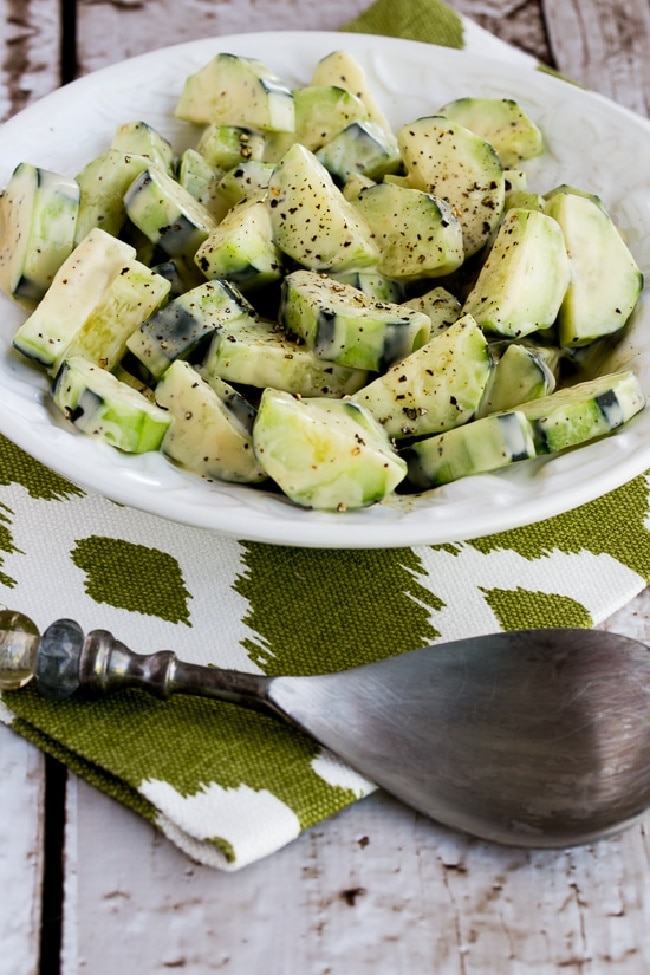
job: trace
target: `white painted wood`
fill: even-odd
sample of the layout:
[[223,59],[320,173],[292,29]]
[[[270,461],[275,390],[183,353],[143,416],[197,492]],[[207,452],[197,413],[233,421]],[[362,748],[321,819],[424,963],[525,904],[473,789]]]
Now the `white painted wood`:
[[59,5],[57,0],[0,0],[0,122],[23,108],[32,101],[50,92],[59,82]]
[[[649,891],[642,864],[648,864],[650,820],[613,840],[574,851],[532,853],[495,847],[456,835],[376,794],[308,832],[282,851],[237,873],[225,874],[195,865],[131,813],[81,783],[69,795],[65,975],[114,973],[128,960],[129,969],[153,975],[177,967],[189,975],[222,970],[234,975],[322,975],[327,972],[357,975],[408,975],[435,971],[436,975],[528,975],[561,971],[578,975],[645,975],[650,969]],[[72,904],[76,906],[78,924],[69,916]]]
[[650,115],[650,5],[647,0],[543,0],[549,39],[559,70],[588,87],[601,92],[640,114]]
[[216,3],[199,0],[146,0],[142,2],[96,3],[91,0],[79,0],[78,30],[81,72],[87,72],[129,56],[173,44],[205,37],[266,30],[336,30],[368,6],[368,0],[226,0]]
[[44,796],[43,759],[39,752],[4,725],[0,725],[0,887],[2,894],[2,908],[0,912],[0,975],[36,975],[38,968],[38,953],[40,914],[40,891],[42,871],[43,807]]

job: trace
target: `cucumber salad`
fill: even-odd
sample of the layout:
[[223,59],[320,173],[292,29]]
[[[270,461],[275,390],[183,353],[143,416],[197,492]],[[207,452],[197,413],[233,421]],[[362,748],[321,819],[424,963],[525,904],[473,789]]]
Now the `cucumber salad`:
[[543,132],[515,99],[470,95],[433,107],[431,113],[392,129],[359,64],[349,53],[337,49],[316,63],[309,84],[293,89],[259,60],[222,52],[186,79],[174,112],[195,136],[181,152],[145,120],[120,123],[101,153],[74,175],[57,173],[27,159],[16,167],[0,197],[0,288],[28,313],[13,337],[13,347],[48,373],[51,402],[70,427],[128,453],[160,451],[174,464],[201,477],[262,486],[310,509],[345,512],[381,501],[396,492],[421,492],[467,476],[578,447],[618,429],[646,406],[640,383],[632,369],[601,374],[602,351],[620,338],[642,292],[643,275],[603,200],[582,186],[529,187],[525,163],[545,153]]

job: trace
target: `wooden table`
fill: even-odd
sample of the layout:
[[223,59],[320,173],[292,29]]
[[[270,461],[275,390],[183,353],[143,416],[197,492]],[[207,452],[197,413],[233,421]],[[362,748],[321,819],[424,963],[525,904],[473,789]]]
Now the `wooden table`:
[[[559,971],[584,975],[645,975],[650,969],[650,816],[619,838],[579,850],[538,853],[500,849],[454,835],[377,794],[313,829],[277,854],[234,875],[196,866],[135,816],[85,785],[0,725],[0,890],[0,975],[138,972],[144,975],[178,969],[193,975],[217,970],[240,975],[348,975],[408,973],[446,975],[545,975]],[[0,0],[0,118],[7,117],[76,75],[155,47],[205,36],[251,30],[303,28],[335,29],[366,6],[366,0],[165,0]],[[454,6],[497,35],[642,114],[650,114],[650,6],[647,0],[452,0]],[[650,643],[650,596],[646,591],[605,625]]]

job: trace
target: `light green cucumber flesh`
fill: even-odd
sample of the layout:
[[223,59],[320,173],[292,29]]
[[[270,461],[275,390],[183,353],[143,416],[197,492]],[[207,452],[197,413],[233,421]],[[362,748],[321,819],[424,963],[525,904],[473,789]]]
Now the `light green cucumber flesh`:
[[606,435],[623,425],[644,408],[645,398],[639,380],[632,371],[623,372],[602,376],[557,391],[549,396],[519,406],[532,425],[537,453],[541,454],[554,453]]
[[23,354],[49,368],[55,363],[99,305],[115,275],[135,257],[135,248],[95,227],[73,251],[58,270],[50,287],[37,307],[16,332],[13,341],[14,347]]
[[569,262],[562,232],[557,222],[544,213],[515,207],[505,214],[486,261],[481,268],[478,278],[463,306],[463,312],[471,315],[486,332],[509,337],[519,338],[548,327],[555,322],[569,284],[570,274]]
[[269,199],[274,238],[278,248],[303,267],[320,271],[355,269],[376,265],[379,255],[368,228],[335,185],[329,173],[309,150],[295,143],[276,167],[269,183]]
[[530,424],[524,414],[518,411],[509,411],[475,420],[441,434],[426,438],[405,449],[402,454],[408,462],[408,477],[411,484],[421,490],[443,485],[466,476],[499,470],[512,464],[535,456],[535,446]]
[[267,477],[257,461],[253,450],[252,431],[254,412],[240,394],[227,384],[219,381],[208,382],[185,360],[175,360],[156,386],[155,398],[158,405],[168,410],[172,419],[161,445],[162,452],[179,466],[207,478],[247,483],[258,482]]
[[263,389],[269,387],[305,397],[342,397],[354,393],[367,382],[368,375],[366,371],[323,360],[304,347],[293,343],[270,322],[243,322],[216,334],[204,359],[203,366],[209,376],[217,376],[228,382],[252,386]]
[[291,500],[301,505],[321,510],[341,511],[364,507],[381,500],[393,491],[406,474],[406,463],[395,453],[382,429],[356,405],[346,401],[323,399],[299,399],[277,390],[268,389],[263,393],[253,433],[255,450],[261,464]]
[[308,271],[297,271],[286,276],[283,283],[280,317],[288,332],[305,342],[306,347],[322,358],[342,364],[371,371],[382,371],[394,362],[403,358],[428,340],[430,327],[428,318],[420,312],[390,303],[374,301],[352,286],[335,281],[329,277]]
[[74,357],[63,362],[53,383],[52,396],[54,403],[77,429],[86,435],[103,441],[109,445],[128,453],[141,453],[159,449],[170,422],[167,412],[157,407],[135,389],[119,380],[110,373],[80,357]]
[[392,367],[353,396],[354,401],[366,406],[391,437],[400,438],[428,435],[445,431],[469,421],[479,408],[493,366],[486,339],[481,330],[470,316],[463,316],[446,330],[436,335],[423,346]]
[[0,225],[3,229],[0,241],[0,288],[10,297],[29,308],[35,307],[50,286],[57,271],[73,250],[75,229],[79,208],[79,187],[77,181],[54,172],[22,162],[15,169],[0,199]]

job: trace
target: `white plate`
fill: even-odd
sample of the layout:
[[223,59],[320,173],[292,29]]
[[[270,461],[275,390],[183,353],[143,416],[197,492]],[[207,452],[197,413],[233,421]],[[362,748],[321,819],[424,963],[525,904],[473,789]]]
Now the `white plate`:
[[[527,165],[530,188],[544,191],[563,181],[599,194],[613,213],[646,277],[646,288],[626,340],[607,369],[630,365],[638,374],[650,398],[650,184],[650,124],[610,102],[521,63],[506,63],[463,52],[395,39],[352,34],[298,32],[242,35],[200,41],[161,50],[107,68],[51,94],[0,128],[0,186],[4,185],[16,164],[24,160],[72,175],[105,147],[118,123],[138,119],[149,121],[180,149],[195,142],[196,132],[172,117],[184,78],[221,50],[261,58],[293,86],[306,83],[317,60],[334,49],[346,48],[362,62],[378,97],[394,126],[431,112],[454,96],[475,95],[514,96],[542,127],[548,148],[543,157]],[[596,498],[650,468],[650,408],[614,436],[547,462],[526,462],[498,475],[473,477],[416,497],[399,497],[362,511],[330,514],[302,510],[279,497],[256,488],[209,483],[175,469],[156,453],[133,458],[71,432],[56,422],[46,405],[44,378],[11,351],[11,339],[24,314],[3,296],[0,301],[0,430],[41,461],[63,475],[114,500],[190,525],[219,530],[243,539],[321,547],[387,547],[461,540],[532,523]]]

